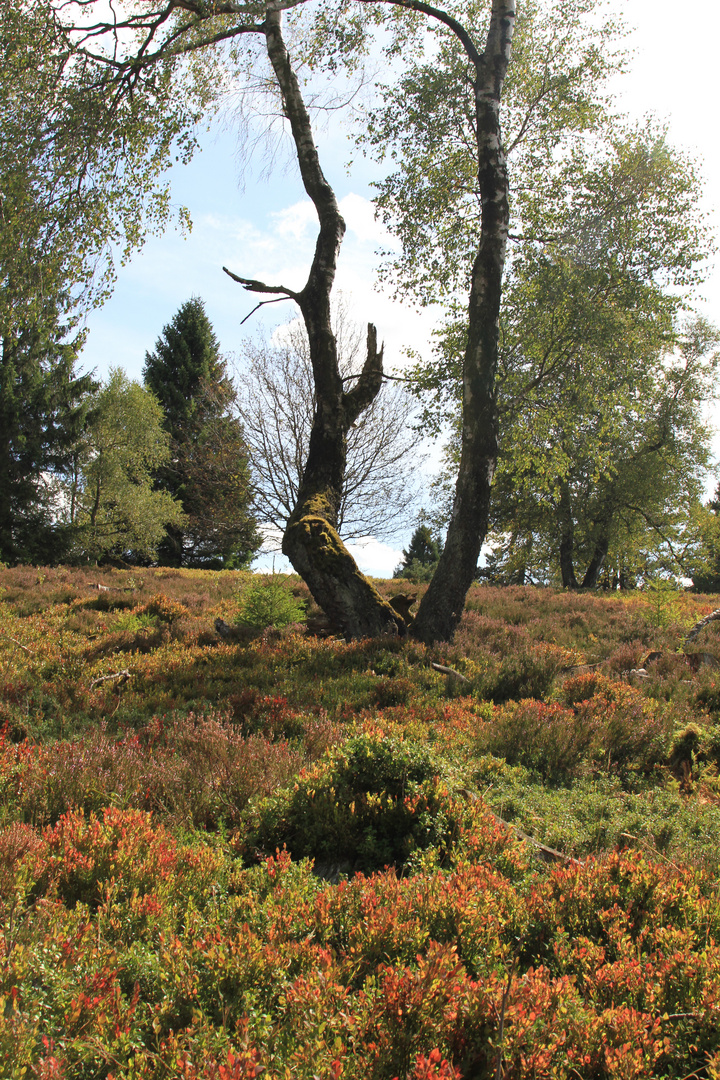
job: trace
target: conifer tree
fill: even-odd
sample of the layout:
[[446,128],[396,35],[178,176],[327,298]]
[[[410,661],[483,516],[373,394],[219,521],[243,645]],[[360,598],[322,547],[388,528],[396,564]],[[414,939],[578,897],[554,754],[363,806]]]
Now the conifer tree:
[[429,581],[436,567],[443,549],[443,545],[441,539],[433,534],[429,526],[424,523],[420,523],[414,532],[408,549],[403,551],[403,561],[395,571],[394,578],[407,578],[414,581]]
[[194,297],[183,304],[157,340],[154,353],[147,353],[144,371],[145,384],[156,396],[164,408],[166,429],[171,437],[171,461],[156,473],[157,486],[180,500],[188,522],[183,528],[171,527],[159,548],[160,564],[179,566],[246,566],[261,543],[250,511],[251,491],[247,450],[240,421],[231,414],[234,393],[214,330],[200,298]]
[[69,467],[73,447],[84,425],[87,396],[93,385],[90,376],[76,376],[75,367],[81,336],[69,337],[67,328],[61,324],[55,300],[51,298],[42,317],[14,326],[3,320],[0,348],[0,560],[12,564],[19,562],[51,563],[61,560],[65,554],[68,537],[67,531],[57,520],[53,480]]

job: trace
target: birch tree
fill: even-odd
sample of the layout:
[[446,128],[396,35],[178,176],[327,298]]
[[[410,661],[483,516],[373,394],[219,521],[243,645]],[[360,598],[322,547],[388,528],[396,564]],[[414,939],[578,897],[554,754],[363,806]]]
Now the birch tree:
[[[285,530],[283,549],[327,614],[351,636],[404,632],[404,623],[359,571],[337,532],[337,517],[345,471],[347,432],[377,395],[383,380],[383,354],[375,327],[368,323],[365,363],[353,386],[343,386],[330,316],[330,298],[345,227],[334,192],[323,174],[301,85],[283,37],[282,9],[297,4],[241,4],[231,0],[178,0],[128,5],[126,16],[108,21],[97,4],[72,0],[54,7],[56,21],[82,61],[97,67],[99,84],[128,101],[131,90],[140,92],[146,71],[184,71],[183,57],[216,54],[222,43],[252,37],[262,42],[291,134],[303,185],[319,216],[319,233],[307,281],[300,291],[257,280],[228,267],[228,272],[244,289],[266,297],[288,297],[298,305],[307,331],[316,392],[316,410],[298,499]],[[498,450],[494,384],[497,361],[498,317],[509,220],[508,179],[499,119],[500,98],[509,61],[515,18],[515,0],[491,0],[488,20],[479,34],[449,12],[417,0],[396,0],[396,10],[429,18],[450,36],[469,73],[474,115],[474,167],[483,208],[471,276],[468,307],[468,339],[463,372],[463,444],[455,508],[443,558],[416,620],[416,633],[425,640],[450,637],[459,619],[487,524],[490,486]]]

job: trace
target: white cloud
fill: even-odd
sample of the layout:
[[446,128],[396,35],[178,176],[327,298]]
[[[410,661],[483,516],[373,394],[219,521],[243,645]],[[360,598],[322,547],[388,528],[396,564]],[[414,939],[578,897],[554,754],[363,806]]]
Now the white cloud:
[[363,573],[380,578],[391,578],[395,568],[402,560],[402,550],[397,550],[373,537],[367,537],[352,543],[347,543],[346,546]]
[[350,193],[340,200],[339,207],[349,232],[354,234],[357,239],[363,243],[368,242],[394,250],[399,247],[398,243],[383,223],[376,218],[374,205],[370,200],[354,193]]
[[307,199],[295,203],[288,207],[279,211],[272,212],[269,216],[274,225],[274,231],[277,236],[297,240],[305,239],[309,232],[316,233],[318,225],[318,217],[313,203]]

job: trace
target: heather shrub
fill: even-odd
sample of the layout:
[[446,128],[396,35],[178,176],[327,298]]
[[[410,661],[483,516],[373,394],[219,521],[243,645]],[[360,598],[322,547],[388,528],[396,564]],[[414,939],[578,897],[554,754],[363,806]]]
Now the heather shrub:
[[657,702],[647,699],[635,688],[593,672],[566,680],[558,694],[560,701],[547,704],[531,698],[496,708],[492,718],[481,725],[476,742],[477,753],[490,753],[503,758],[511,765],[520,765],[547,781],[559,783],[590,770],[646,772],[667,758],[669,726],[665,710]]
[[496,708],[491,719],[481,724],[476,741],[477,753],[490,753],[505,760],[510,765],[521,765],[547,781],[558,781],[574,773],[588,753],[594,734],[584,725],[578,724],[574,711],[558,704],[545,704],[530,698]]
[[259,735],[245,736],[222,715],[190,715],[158,721],[131,735],[112,737],[103,725],[85,737],[71,741],[60,741],[49,747],[3,747],[0,798],[5,815],[41,825],[51,823],[70,810],[99,811],[111,805],[153,811],[185,825],[215,830],[221,823],[236,824],[252,795],[266,795],[288,782],[301,766],[304,758],[284,740],[271,741]]
[[130,609],[136,605],[136,599],[130,594],[113,589],[109,589],[106,591],[100,591],[98,595],[85,600],[78,601],[77,606],[100,612],[106,612]]
[[270,853],[285,845],[294,858],[311,857],[323,863],[339,864],[348,869],[370,871],[392,864],[401,870],[413,851],[447,844],[454,827],[447,815],[447,768],[425,747],[414,742],[372,733],[354,736],[332,751],[313,768],[301,774],[293,787],[254,804],[246,816],[249,847]]
[[172,624],[182,618],[187,617],[190,613],[187,607],[178,601],[167,596],[163,593],[157,593],[146,602],[136,608],[136,615],[141,616],[147,616],[165,623]]
[[559,692],[560,700],[575,709],[578,724],[583,725],[594,732],[592,749],[595,761],[602,764],[604,757],[607,770],[612,766],[646,772],[655,765],[666,760],[671,726],[671,714],[661,703],[645,697],[640,689],[623,682],[613,680],[595,671],[566,680]]
[[695,693],[694,697],[696,705],[711,715],[720,717],[720,680],[716,672],[712,672],[704,675],[700,680],[700,684]]
[[501,702],[532,697],[541,699],[547,694],[562,663],[562,657],[550,650],[537,646],[503,656],[499,662],[495,661],[475,680],[474,689],[483,699]]

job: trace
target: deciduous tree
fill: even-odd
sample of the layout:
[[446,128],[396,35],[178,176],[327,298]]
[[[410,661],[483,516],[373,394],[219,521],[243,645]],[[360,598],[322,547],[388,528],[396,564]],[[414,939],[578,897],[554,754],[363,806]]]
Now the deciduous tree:
[[74,537],[74,558],[94,562],[109,557],[123,560],[129,558],[153,559],[168,526],[180,526],[183,519],[182,506],[168,492],[155,490],[152,473],[167,462],[170,454],[168,434],[162,428],[162,407],[154,396],[119,370],[113,370],[106,384],[94,395],[91,418],[84,442],[76,451],[73,474],[61,490],[66,519]]
[[[291,297],[298,304],[307,330],[318,402],[299,497],[284,534],[283,549],[329,616],[352,636],[404,629],[396,614],[361,574],[338,536],[336,525],[344,477],[347,433],[377,394],[382,381],[382,356],[374,326],[368,328],[366,361],[354,385],[344,387],[330,318],[330,298],[344,225],[334,193],[322,172],[300,84],[281,31],[281,4],[271,4],[262,10],[228,0],[208,6],[203,0],[172,0],[156,5],[131,5],[123,18],[105,20],[95,5],[69,1],[55,11],[85,60],[107,65],[106,85],[120,88],[155,68],[171,71],[180,54],[216,49],[221,41],[237,39],[236,56],[249,37],[262,40],[294,142],[302,182],[319,215],[319,234],[307,283],[298,291],[232,273],[245,288],[262,295]],[[500,98],[509,60],[515,19],[515,0],[491,0],[488,22],[478,28],[420,0],[403,0],[399,7],[431,18],[452,44],[448,45],[464,72],[462,86],[469,90],[465,101],[472,113],[472,157],[482,208],[469,283],[468,334],[463,377],[464,395],[463,448],[453,520],[435,581],[428,591],[415,624],[418,635],[427,639],[450,636],[461,613],[487,523],[490,487],[497,451],[497,431],[494,396],[499,306],[509,218],[507,169],[499,119]],[[136,32],[132,50],[126,47],[128,29]]]
[[181,93],[162,70],[125,76],[136,92],[130,95],[99,88],[97,64],[79,52],[64,30],[60,13],[48,2],[0,0],[0,393],[0,559],[53,561],[63,557],[63,533],[54,519],[50,493],[53,477],[70,466],[70,452],[82,428],[85,398],[93,381],[76,373],[77,357],[85,336],[80,330],[82,313],[107,295],[114,274],[114,250],[127,253],[140,243],[148,229],[164,227],[169,217],[169,195],[160,178],[173,146],[182,157],[194,143],[190,126],[199,98],[187,84]]

